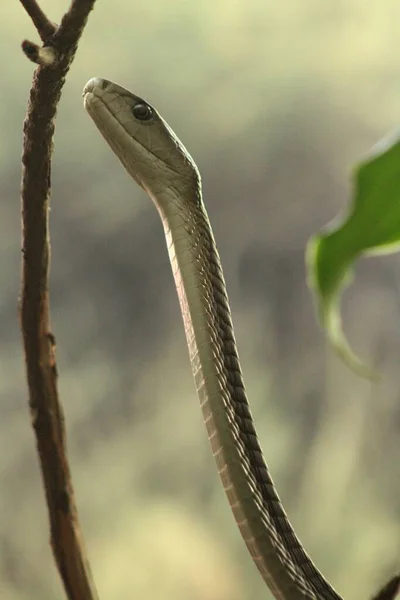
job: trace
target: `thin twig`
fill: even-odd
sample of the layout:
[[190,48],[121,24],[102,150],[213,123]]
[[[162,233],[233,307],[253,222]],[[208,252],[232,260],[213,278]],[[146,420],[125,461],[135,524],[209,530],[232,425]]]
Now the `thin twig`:
[[54,23],[50,21],[41,9],[36,0],[19,0],[24,7],[28,14],[31,18],[43,42],[48,41],[51,36],[55,33],[57,27]]
[[[64,15],[61,26],[53,35],[51,43],[58,60],[50,68],[42,65],[37,68],[34,75],[24,124],[23,163],[21,192],[23,229],[22,234],[22,247],[23,257],[20,314],[25,354],[29,392],[29,401],[49,513],[52,549],[69,600],[97,600],[97,594],[85,553],[79,524],[67,455],[63,413],[58,396],[54,337],[50,332],[49,286],[48,281],[50,248],[48,218],[51,178],[51,160],[55,115],[65,78],[74,57],[77,45],[95,0],[73,0],[69,11]],[[21,0],[41,34],[48,28],[50,23],[34,1]]]

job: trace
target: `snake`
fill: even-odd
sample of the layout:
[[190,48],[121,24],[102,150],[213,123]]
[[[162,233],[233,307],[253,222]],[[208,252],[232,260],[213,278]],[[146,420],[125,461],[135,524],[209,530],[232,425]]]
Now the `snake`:
[[83,90],[84,106],[100,132],[129,174],[152,200],[160,215],[180,306],[194,380],[217,469],[239,530],[254,562],[276,600],[342,600],[338,594],[317,568],[295,533],[280,499],[262,452],[252,416],[242,375],[225,280],[217,247],[202,196],[201,177],[195,162],[175,133],[152,105],[116,83],[100,78],[91,78]]

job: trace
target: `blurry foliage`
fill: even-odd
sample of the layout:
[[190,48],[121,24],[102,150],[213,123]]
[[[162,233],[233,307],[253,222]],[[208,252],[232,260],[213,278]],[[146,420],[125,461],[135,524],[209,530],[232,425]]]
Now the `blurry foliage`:
[[398,133],[388,136],[375,145],[373,150],[357,167],[353,176],[352,195],[346,217],[334,220],[325,227],[324,231],[313,236],[307,244],[306,259],[309,287],[315,294],[317,312],[321,323],[333,348],[344,361],[355,373],[373,380],[380,377],[371,366],[366,365],[352,350],[342,328],[340,312],[340,296],[351,281],[353,264],[360,256],[398,253],[400,242],[400,207],[399,203],[400,189],[400,143]]
[[[373,142],[399,122],[400,90],[397,59],[399,4],[396,0],[368,3],[358,0],[284,0],[122,1],[98,0],[62,97],[57,123],[51,220],[53,249],[51,282],[53,329],[57,339],[61,397],[65,408],[74,480],[93,570],[101,598],[143,597],[215,600],[267,597],[267,591],[245,550],[217,478],[192,382],[179,311],[158,214],[105,146],[81,106],[81,89],[92,75],[113,79],[152,101],[193,154],[202,172],[205,197],[225,268],[246,382],[262,444],[285,505],[304,544],[321,569],[345,597],[365,597],[397,567],[399,547],[399,373],[399,258],[392,257],[360,264],[355,292],[349,291],[343,307],[346,330],[355,347],[379,365],[384,380],[378,389],[356,379],[326,351],[305,283],[304,248],[309,236],[346,204],[349,169]],[[63,598],[48,545],[47,516],[26,404],[27,395],[16,316],[20,252],[19,192],[21,129],[33,69],[18,49],[22,38],[35,36],[17,1],[7,3],[7,15],[1,20],[0,185],[0,278],[1,384],[0,478],[0,592],[1,600]],[[56,22],[66,4],[49,0],[42,5]]]

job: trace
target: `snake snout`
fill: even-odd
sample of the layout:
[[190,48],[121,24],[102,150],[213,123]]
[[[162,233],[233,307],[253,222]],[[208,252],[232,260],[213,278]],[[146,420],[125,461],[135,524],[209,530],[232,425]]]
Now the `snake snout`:
[[96,89],[98,89],[105,90],[111,83],[111,82],[105,79],[97,77],[93,78],[91,78],[86,84],[83,91],[83,95],[84,97],[86,93],[92,92]]

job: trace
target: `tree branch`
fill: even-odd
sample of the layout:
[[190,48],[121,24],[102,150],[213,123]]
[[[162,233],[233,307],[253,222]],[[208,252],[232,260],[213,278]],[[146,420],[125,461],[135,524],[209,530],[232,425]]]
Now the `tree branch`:
[[51,23],[42,12],[34,0],[20,0],[43,38],[52,35],[51,44],[57,59],[50,67],[41,65],[35,70],[24,125],[22,184],[21,189],[22,211],[22,248],[23,256],[20,313],[29,391],[29,401],[49,513],[52,550],[69,600],[97,600],[97,594],[83,546],[67,455],[63,412],[58,398],[55,353],[55,341],[50,331],[49,287],[48,283],[50,248],[48,216],[50,197],[52,147],[56,110],[65,78],[74,57],[79,39],[95,0],[73,0],[69,10],[64,16],[60,26],[55,32]]
[[57,26],[47,18],[35,0],[19,0],[24,7],[31,19],[37,30],[43,42],[45,42],[56,32]]

